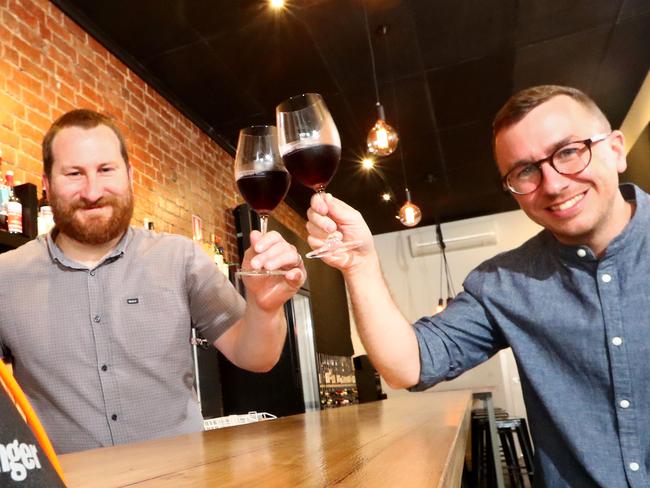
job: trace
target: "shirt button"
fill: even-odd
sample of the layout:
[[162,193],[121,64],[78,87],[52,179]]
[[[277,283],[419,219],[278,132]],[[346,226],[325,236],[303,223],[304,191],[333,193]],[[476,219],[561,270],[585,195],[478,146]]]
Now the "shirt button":
[[621,345],[623,341],[621,337],[614,337],[612,340],[612,344],[616,346],[620,346]]
[[102,365],[101,368],[101,370],[105,372],[108,369],[106,365]]
[[630,470],[633,471],[638,471],[640,467],[638,463],[634,462],[631,462],[629,465]]
[[612,276],[609,274],[606,273],[601,276],[601,280],[605,283],[609,283],[612,279]]
[[114,413],[111,417],[112,420],[115,421],[117,420],[117,415],[115,414]]
[[95,270],[93,270],[89,272],[90,276],[95,276]]
[[95,315],[93,318],[93,319],[95,323],[99,323],[101,320],[100,315]]
[[581,248],[577,250],[577,255],[582,258],[586,256],[587,254],[586,250]]
[[626,409],[630,406],[630,402],[627,400],[621,400],[619,403],[620,407],[624,409]]

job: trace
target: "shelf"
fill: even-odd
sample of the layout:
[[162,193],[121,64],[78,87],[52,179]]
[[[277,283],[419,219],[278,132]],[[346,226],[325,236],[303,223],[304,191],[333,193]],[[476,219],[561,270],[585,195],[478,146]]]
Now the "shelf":
[[4,231],[0,231],[0,251],[5,251],[9,250],[14,249],[24,244],[30,240],[29,238],[21,234],[12,234],[8,232]]

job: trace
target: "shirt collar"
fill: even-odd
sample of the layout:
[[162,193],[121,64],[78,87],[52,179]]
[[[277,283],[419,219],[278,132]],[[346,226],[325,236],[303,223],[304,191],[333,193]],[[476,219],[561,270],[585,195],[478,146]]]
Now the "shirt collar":
[[[625,237],[635,233],[637,228],[644,225],[648,225],[650,214],[649,202],[650,196],[639,189],[636,185],[629,183],[619,185],[619,190],[626,201],[636,203],[636,209],[630,220],[621,233],[614,238],[608,245],[603,258],[614,254],[624,248],[632,240]],[[549,231],[545,231],[549,236],[551,241],[555,243],[555,246],[560,257],[575,262],[595,262],[599,259],[595,254],[588,246],[584,245],[574,246],[561,244]]]
[[630,220],[621,233],[610,242],[605,253],[605,257],[614,254],[625,248],[629,245],[638,244],[633,238],[628,237],[638,235],[639,229],[647,229],[649,224],[650,216],[649,200],[650,196],[635,185],[630,183],[626,183],[619,186],[622,195],[626,201],[635,203],[636,207]]
[[[55,226],[45,237],[47,247],[52,260],[66,267],[74,269],[81,269],[86,270],[88,267],[68,258],[56,243],[54,239],[59,230]],[[129,227],[123,236],[111,252],[106,255],[95,267],[96,268],[105,263],[111,262],[123,256],[127,247],[132,240],[134,233],[132,227]]]

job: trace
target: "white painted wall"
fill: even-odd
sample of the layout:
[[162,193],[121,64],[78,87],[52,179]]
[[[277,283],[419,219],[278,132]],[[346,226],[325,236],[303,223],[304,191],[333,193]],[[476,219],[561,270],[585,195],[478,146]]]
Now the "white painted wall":
[[[398,306],[406,318],[412,322],[423,316],[432,314],[440,296],[440,254],[412,257],[409,248],[408,235],[433,229],[424,227],[375,236],[375,242],[386,281]],[[541,227],[530,221],[522,211],[518,210],[489,216],[442,224],[443,238],[460,229],[469,232],[487,222],[493,223],[498,243],[490,246],[446,252],[456,292],[460,291],[462,283],[468,273],[483,261],[501,252],[517,247],[540,231]],[[526,416],[513,353],[509,349],[498,354],[485,363],[451,381],[440,384],[433,388],[439,390],[492,387],[495,406],[504,408],[513,416]],[[352,318],[352,337],[355,355],[366,354],[359,338]],[[390,397],[412,394],[405,390],[392,390],[384,383],[384,390]],[[443,297],[446,298],[446,286],[443,281]]]

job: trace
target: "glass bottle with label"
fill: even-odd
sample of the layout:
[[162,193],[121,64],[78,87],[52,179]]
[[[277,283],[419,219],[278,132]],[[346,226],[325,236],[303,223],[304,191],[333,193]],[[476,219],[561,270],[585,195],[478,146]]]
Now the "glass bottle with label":
[[[4,179],[0,172],[0,230],[8,231],[7,222],[7,218],[6,205],[8,201],[9,197],[9,188],[6,184]],[[0,148],[0,170],[2,163],[2,151]]]
[[214,260],[219,270],[227,276],[229,275],[229,270],[228,265],[225,261],[225,254],[224,249],[221,244],[221,238],[215,235],[213,237],[213,242]]
[[8,200],[5,206],[7,217],[7,227],[9,232],[19,234],[23,232],[22,213],[22,204],[19,198],[15,194],[13,188],[14,186],[13,171],[6,171],[6,183],[9,188],[9,195]]
[[39,200],[38,205],[38,235],[47,234],[54,226],[54,220],[51,206],[47,197],[47,193],[45,187],[42,190],[42,196]]

